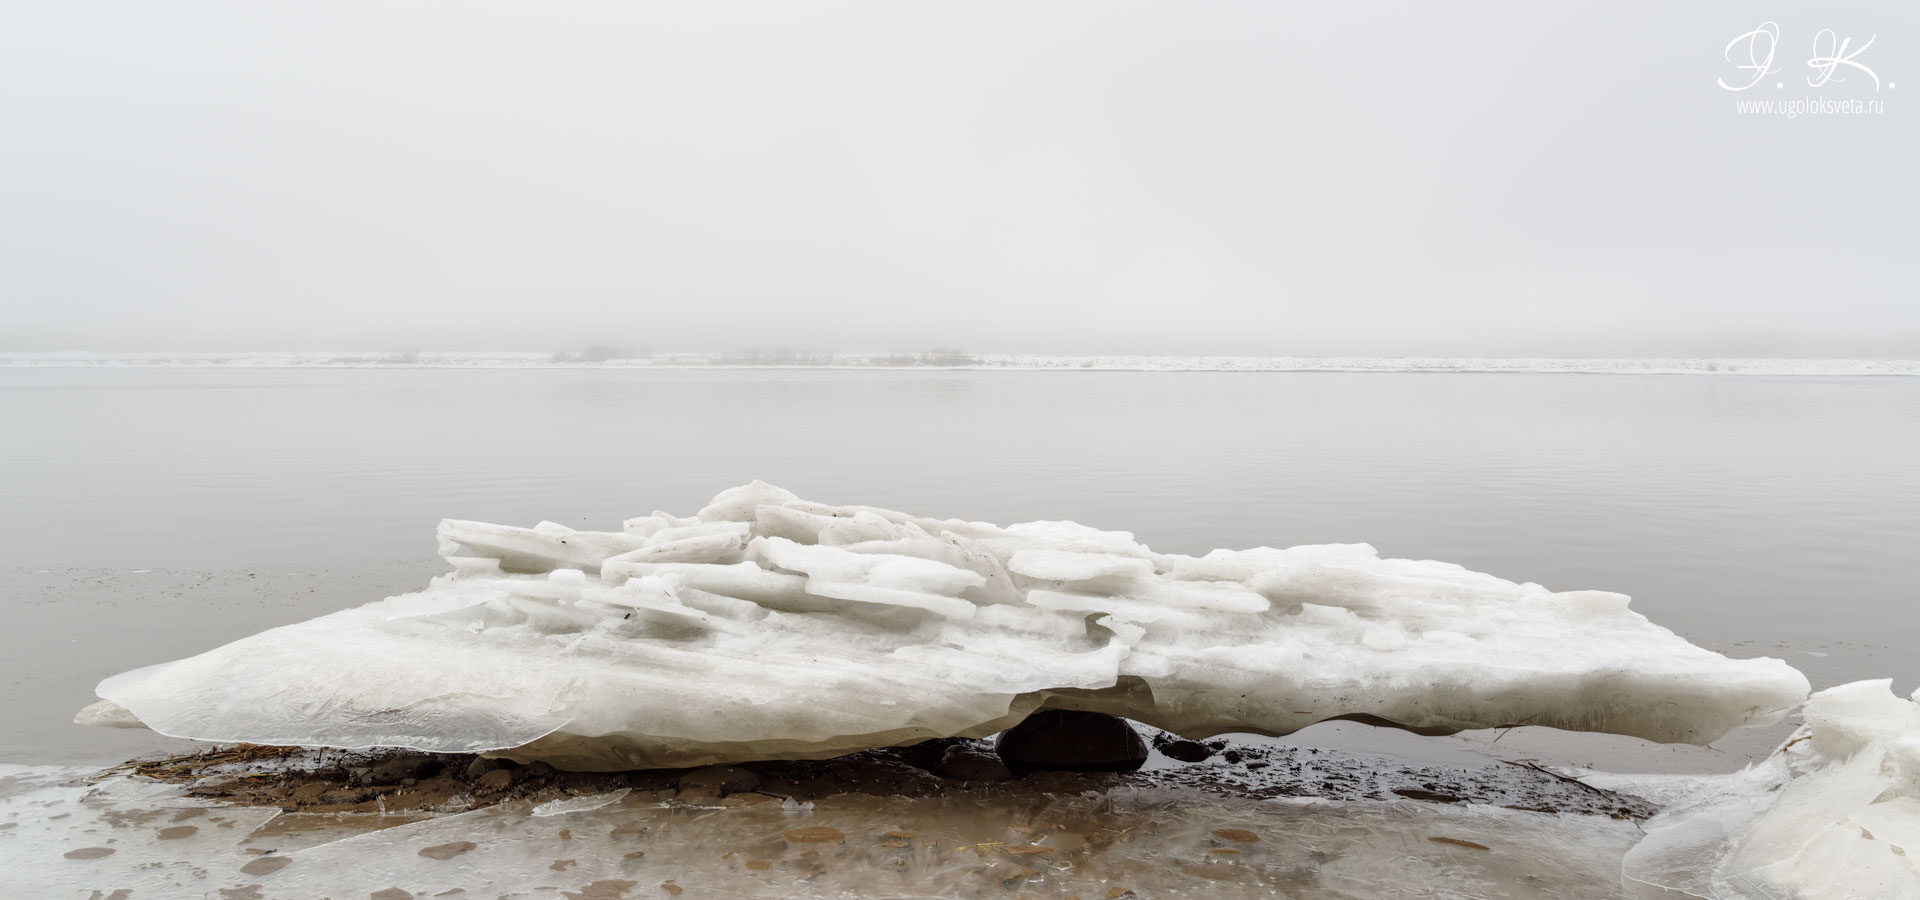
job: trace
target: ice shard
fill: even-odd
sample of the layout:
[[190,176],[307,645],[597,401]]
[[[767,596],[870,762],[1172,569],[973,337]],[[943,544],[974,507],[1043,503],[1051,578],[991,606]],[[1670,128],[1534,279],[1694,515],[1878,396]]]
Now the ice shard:
[[[1893,694],[1889,679],[1844,684],[1814,694],[1803,709],[1805,724],[1766,761],[1732,775],[1680,782],[1687,790],[1647,825],[1648,835],[1626,855],[1624,873],[1633,880],[1713,900],[1768,900],[1772,898],[1920,900],[1920,750],[1920,691],[1911,700]],[[1602,782],[1631,791],[1636,788],[1634,776],[1616,776]]]

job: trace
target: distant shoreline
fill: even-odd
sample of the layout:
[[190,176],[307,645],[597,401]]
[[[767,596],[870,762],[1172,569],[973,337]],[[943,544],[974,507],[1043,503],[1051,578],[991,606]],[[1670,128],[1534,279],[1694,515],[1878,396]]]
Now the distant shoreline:
[[234,369],[264,368],[641,369],[676,370],[702,369],[963,370],[1201,372],[1352,372],[1859,376],[1920,376],[1920,360],[1719,358],[1333,357],[974,354],[784,354],[662,353],[590,360],[543,352],[348,352],[210,353],[164,352],[118,353],[66,352],[0,353],[0,368],[155,368]]

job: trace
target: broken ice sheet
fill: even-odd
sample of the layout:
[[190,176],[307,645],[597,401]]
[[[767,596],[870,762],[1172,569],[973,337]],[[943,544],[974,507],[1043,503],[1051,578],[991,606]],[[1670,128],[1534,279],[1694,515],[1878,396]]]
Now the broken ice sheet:
[[23,898],[106,897],[211,897],[256,856],[242,847],[254,832],[280,815],[278,809],[228,807],[186,796],[175,786],[115,776],[96,784],[86,780],[99,772],[88,768],[0,765],[0,871],[6,896]]
[[[635,898],[673,895],[748,898],[835,897],[1047,898],[1108,896],[1237,898],[1430,896],[1470,900],[1636,900],[1669,895],[1620,885],[1621,857],[1640,835],[1634,823],[1609,818],[1398,802],[1302,805],[1230,799],[1182,790],[1124,789],[1098,794],[928,798],[845,794],[821,799],[808,811],[783,810],[773,802],[727,809],[664,805],[636,795],[559,816],[533,816],[531,804],[516,802],[368,832],[343,828],[341,839],[263,856],[244,840],[273,810],[210,809],[170,787],[114,778],[88,802],[70,770],[39,770],[1,781],[0,821],[32,823],[35,829],[0,828],[0,857],[21,896],[56,898],[127,889],[131,900],[233,896],[309,900],[374,897]],[[201,821],[205,839],[163,838],[159,829]],[[62,828],[45,820],[64,811],[77,823]],[[67,854],[90,847],[111,847],[112,855]]]
[[1367,544],[1217,550],[1201,557],[1156,553],[1127,534],[1052,520],[1001,526],[812,502],[759,482],[723,492],[692,518],[659,513],[628,520],[620,532],[589,532],[547,522],[528,529],[448,519],[439,532],[452,571],[425,589],[255,635],[194,657],[123,673],[103,681],[85,722],[145,725],[171,736],[262,744],[486,752],[578,770],[681,767],[732,761],[821,758],[941,736],[993,734],[1050,705],[1113,713],[1195,738],[1236,730],[1278,735],[1351,714],[1437,733],[1518,723],[1706,744],[1734,727],[1772,722],[1806,696],[1807,679],[1777,659],[1734,660],[1692,645],[1630,609],[1626,596],[1598,591],[1555,592],[1438,562],[1383,559]]
[[[1832,687],[1813,695],[1803,711],[1807,723],[1770,758],[1736,774],[1681,783],[1664,811],[1646,824],[1648,835],[1624,859],[1624,871],[1631,880],[1665,886],[1714,900],[1785,897],[1842,900],[1890,898],[1920,900],[1920,869],[1913,852],[1920,843],[1920,691],[1905,699],[1892,693],[1890,680],[1867,680]],[[1614,789],[1641,790],[1638,776],[1600,776],[1587,780]]]

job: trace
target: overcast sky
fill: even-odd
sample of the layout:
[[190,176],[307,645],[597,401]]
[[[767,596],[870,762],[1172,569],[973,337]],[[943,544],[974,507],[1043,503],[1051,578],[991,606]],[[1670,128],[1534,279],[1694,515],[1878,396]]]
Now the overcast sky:
[[[1912,4],[1510,4],[1054,3],[359,3],[132,3],[12,0],[0,7],[0,350],[559,349],[601,343],[675,349],[925,350],[1301,354],[1920,356],[1920,179],[1920,11]],[[1738,94],[1714,82],[1751,80],[1722,57],[1728,41],[1771,18],[1779,24],[1778,74]],[[1880,115],[1742,116],[1736,99],[1878,99]],[[1807,85],[1820,29],[1868,47],[1838,81]]]

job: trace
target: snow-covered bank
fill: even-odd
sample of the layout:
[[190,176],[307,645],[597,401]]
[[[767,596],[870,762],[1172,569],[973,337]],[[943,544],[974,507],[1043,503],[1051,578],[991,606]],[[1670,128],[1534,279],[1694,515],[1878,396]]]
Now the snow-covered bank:
[[811,354],[801,358],[697,352],[655,353],[642,357],[587,360],[548,352],[339,351],[335,352],[161,352],[115,353],[70,352],[0,353],[0,368],[534,368],[652,369],[731,368],[896,369],[1279,372],[1455,372],[1470,373],[1857,376],[1920,376],[1920,360],[1725,358],[1332,357],[1093,355],[983,354],[953,355],[866,353]]

